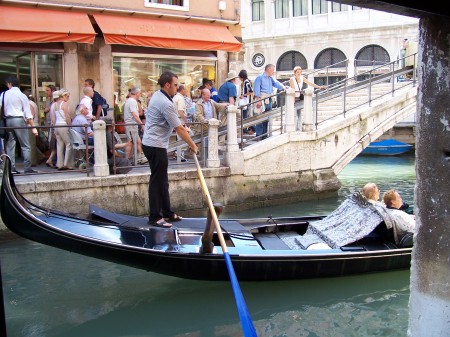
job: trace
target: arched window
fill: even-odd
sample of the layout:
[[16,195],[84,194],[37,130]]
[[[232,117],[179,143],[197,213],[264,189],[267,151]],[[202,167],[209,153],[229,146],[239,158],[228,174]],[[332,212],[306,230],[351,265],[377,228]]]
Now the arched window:
[[314,79],[316,84],[321,85],[329,85],[340,81],[345,79],[347,75],[347,59],[344,53],[338,49],[334,48],[328,48],[319,53],[316,58],[314,64],[314,69],[319,70],[327,67],[331,68],[342,68],[342,70],[337,73],[327,70],[319,73],[315,75]]
[[303,69],[307,69],[307,62],[305,57],[300,52],[296,51],[288,51],[281,55],[278,60],[276,66],[277,71],[292,71],[295,66],[301,66]]
[[355,59],[355,67],[364,67],[382,65],[390,62],[390,58],[388,53],[383,47],[376,45],[369,45],[364,47],[356,54]]
[[334,48],[329,48],[324,50],[318,54],[315,60],[314,67],[316,69],[321,69],[326,67],[331,66],[331,68],[339,68],[346,67],[346,57],[344,53],[338,49]]

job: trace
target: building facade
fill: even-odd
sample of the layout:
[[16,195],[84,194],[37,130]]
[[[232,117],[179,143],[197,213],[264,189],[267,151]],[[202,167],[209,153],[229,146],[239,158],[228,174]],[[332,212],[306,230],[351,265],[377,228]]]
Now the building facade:
[[244,45],[242,67],[248,71],[250,78],[254,78],[264,70],[264,66],[269,63],[276,65],[278,79],[284,80],[293,75],[292,71],[295,65],[304,68],[304,74],[311,74],[309,80],[313,79],[317,84],[324,85],[367,71],[368,68],[396,60],[405,38],[408,38],[411,52],[416,50],[418,34],[418,19],[409,17],[322,0],[241,0],[241,14],[242,38]]
[[236,59],[241,49],[240,9],[240,2],[228,0],[208,0],[207,5],[201,0],[144,0],[128,2],[111,0],[106,3],[100,0],[60,0],[53,2],[39,2],[23,0],[5,0],[0,3],[0,64],[1,92],[6,88],[2,80],[11,73],[19,77],[22,90],[30,89],[39,104],[42,125],[44,118],[43,112],[46,100],[45,87],[50,84],[60,88],[65,87],[72,93],[70,102],[73,112],[79,101],[85,78],[92,78],[96,84],[95,88],[107,101],[117,117],[130,88],[135,85],[141,87],[145,104],[151,93],[158,89],[157,80],[161,73],[167,70],[179,75],[180,83],[184,83],[191,90],[194,98],[204,76],[218,84],[227,76],[229,59]]

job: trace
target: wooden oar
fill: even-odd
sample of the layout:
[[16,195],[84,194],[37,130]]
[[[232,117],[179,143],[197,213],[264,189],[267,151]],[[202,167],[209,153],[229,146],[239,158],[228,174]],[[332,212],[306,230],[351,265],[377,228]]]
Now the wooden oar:
[[243,332],[245,337],[258,337],[251,318],[237,279],[227,248],[219,223],[216,212],[207,187],[205,181],[203,174],[196,155],[196,154],[193,155],[198,174],[202,187],[204,193],[207,200],[210,211],[216,231],[218,235],[228,271],[238,311]]

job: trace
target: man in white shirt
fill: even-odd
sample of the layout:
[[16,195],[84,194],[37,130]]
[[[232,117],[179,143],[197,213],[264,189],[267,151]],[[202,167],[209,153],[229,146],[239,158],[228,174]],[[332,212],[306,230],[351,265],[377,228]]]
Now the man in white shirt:
[[85,115],[88,122],[92,122],[93,118],[92,98],[94,94],[94,91],[92,87],[84,86],[83,91],[84,96],[81,100],[79,104],[79,109],[85,109],[86,111],[86,115]]
[[24,173],[38,173],[31,168],[31,158],[29,134],[28,129],[24,128],[28,125],[33,127],[32,132],[34,136],[38,136],[38,131],[34,127],[33,116],[30,109],[30,105],[27,96],[22,93],[19,88],[19,79],[15,76],[12,75],[7,78],[5,82],[9,90],[3,92],[0,98],[0,107],[2,103],[4,99],[4,116],[6,120],[6,126],[12,129],[8,131],[6,140],[6,153],[11,158],[12,170],[13,173],[20,173],[15,166],[15,157],[16,139],[18,140],[21,147],[24,163]]
[[185,85],[180,84],[177,89],[177,93],[175,95],[172,99],[175,106],[178,112],[180,120],[183,125],[187,123],[186,110],[186,103],[184,97],[186,94],[186,89]]

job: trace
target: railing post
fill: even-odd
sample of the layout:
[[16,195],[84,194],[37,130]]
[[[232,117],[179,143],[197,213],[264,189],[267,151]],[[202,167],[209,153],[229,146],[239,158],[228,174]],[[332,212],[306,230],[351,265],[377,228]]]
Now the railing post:
[[286,91],[286,125],[285,132],[288,133],[296,131],[296,127],[295,118],[296,113],[294,105],[295,105],[295,89],[291,88],[287,88]]
[[243,173],[243,157],[238,145],[237,136],[237,119],[236,117],[239,110],[236,106],[229,105],[227,111],[227,132],[226,151],[224,154],[224,159],[225,165],[230,167],[231,174],[236,174]]
[[304,103],[303,122],[302,131],[312,131],[313,129],[313,106],[312,108],[313,101],[312,97],[314,92],[314,88],[309,87],[304,90]]
[[109,176],[109,166],[107,162],[107,155],[106,132],[106,125],[105,121],[101,120],[97,120],[93,122],[94,142],[94,157],[95,161],[94,168],[94,176]]
[[[218,130],[220,122],[219,120],[213,118],[208,120],[208,126],[209,124],[207,141],[208,147],[207,146],[208,156],[206,162],[206,167],[211,168],[215,168],[220,167],[220,161],[218,153]],[[205,139],[204,141],[203,143],[205,143]]]

